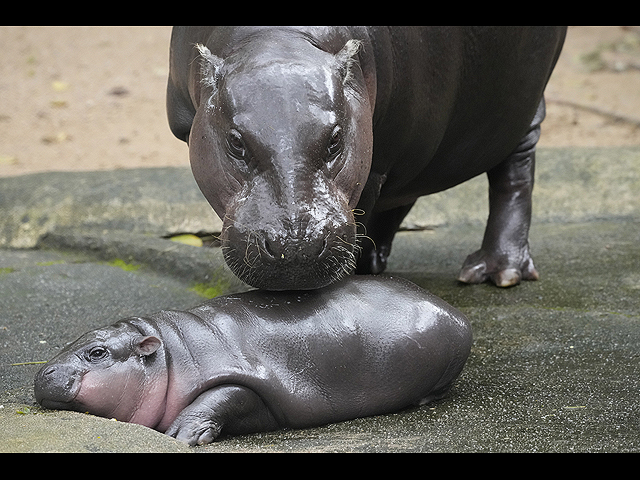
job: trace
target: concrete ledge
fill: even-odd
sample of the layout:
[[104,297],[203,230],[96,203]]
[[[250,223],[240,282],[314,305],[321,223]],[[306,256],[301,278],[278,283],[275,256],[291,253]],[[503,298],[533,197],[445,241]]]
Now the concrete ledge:
[[[638,218],[640,214],[640,148],[543,148],[538,150],[536,157],[536,179],[533,196],[533,222],[580,222],[615,217]],[[464,224],[485,224],[488,214],[488,182],[483,175],[450,190],[420,199],[406,218],[403,226],[412,228]]]
[[[117,230],[163,236],[177,233],[221,232],[221,222],[201,194],[188,167],[123,170],[73,173],[55,172],[0,179],[0,247],[33,248],[42,236],[62,227],[97,230]],[[540,149],[537,156],[537,178],[534,190],[534,220],[539,222],[554,221],[586,221],[593,218],[608,218],[621,216],[638,217],[640,210],[640,148],[573,148],[569,149]],[[419,200],[404,222],[403,228],[442,226],[465,223],[484,224],[488,213],[488,186],[484,175],[454,188]]]
[[4,404],[0,410],[0,423],[2,427],[2,440],[0,440],[0,453],[144,453],[148,452],[165,453],[185,453],[190,451],[189,447],[183,443],[147,428],[74,412],[47,412],[19,404]]
[[35,245],[38,250],[81,252],[89,255],[96,260],[108,260],[121,259],[128,263],[145,265],[150,270],[185,281],[196,282],[208,282],[214,280],[224,286],[225,291],[241,292],[251,288],[234,276],[224,261],[220,248],[200,248],[176,242],[150,234],[131,233],[119,230],[103,230],[68,228],[59,228],[42,236]]
[[35,246],[40,237],[58,228],[67,227],[90,229],[118,230],[162,236],[181,232],[220,231],[221,223],[198,189],[189,168],[162,168],[119,170],[103,172],[52,172],[0,179],[0,247],[30,248]]

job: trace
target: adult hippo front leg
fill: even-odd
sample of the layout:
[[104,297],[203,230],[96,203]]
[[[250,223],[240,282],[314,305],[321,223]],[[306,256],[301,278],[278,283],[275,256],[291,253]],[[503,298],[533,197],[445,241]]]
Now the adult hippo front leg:
[[361,274],[380,274],[386,270],[388,257],[390,256],[393,239],[403,220],[411,209],[415,202],[410,204],[386,211],[371,215],[368,221],[365,233],[360,240],[361,250],[361,254],[358,261],[356,273]]
[[540,135],[540,123],[544,117],[544,100],[540,105],[534,121],[534,127],[524,138],[517,149],[506,160],[487,172],[489,183],[489,216],[481,248],[467,257],[457,280],[467,283],[481,283],[489,280],[501,287],[509,287],[519,284],[521,280],[537,280],[539,276],[531,258],[528,238],[531,219],[536,144]]

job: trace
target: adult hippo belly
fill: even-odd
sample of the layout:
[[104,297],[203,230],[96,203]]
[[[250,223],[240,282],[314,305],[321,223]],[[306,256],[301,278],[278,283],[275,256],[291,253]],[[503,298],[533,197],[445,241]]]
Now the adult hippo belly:
[[490,280],[501,287],[539,278],[530,255],[528,240],[535,151],[544,114],[543,92],[563,45],[566,28],[550,27],[178,27],[173,29],[167,102],[170,127],[176,136],[188,142],[192,171],[202,192],[223,221],[222,244],[227,264],[240,279],[253,286],[270,290],[320,288],[352,272],[377,273],[384,271],[395,232],[417,198],[453,187],[486,171],[490,183],[490,214],[481,248],[466,259],[458,279],[473,284]]

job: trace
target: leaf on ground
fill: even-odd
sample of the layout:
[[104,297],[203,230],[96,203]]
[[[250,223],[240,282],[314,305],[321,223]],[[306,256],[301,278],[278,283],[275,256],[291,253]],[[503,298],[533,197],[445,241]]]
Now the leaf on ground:
[[60,92],[68,90],[70,86],[68,82],[60,81],[61,80],[57,80],[52,82],[51,86],[55,91]]
[[203,242],[201,238],[195,235],[191,234],[182,234],[171,237],[170,236],[170,240],[188,245],[199,247],[203,247]]

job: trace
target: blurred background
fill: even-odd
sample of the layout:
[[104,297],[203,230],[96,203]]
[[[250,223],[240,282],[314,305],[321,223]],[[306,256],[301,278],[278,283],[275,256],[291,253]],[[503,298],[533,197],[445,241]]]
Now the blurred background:
[[[165,92],[168,70],[168,53],[171,27],[0,27],[0,176],[4,177],[36,172],[59,170],[74,171],[188,165],[187,145],[173,137],[168,127],[165,109]],[[569,28],[564,50],[546,91],[547,114],[540,143],[541,147],[640,145],[640,27],[627,26],[593,27],[574,26]]]

